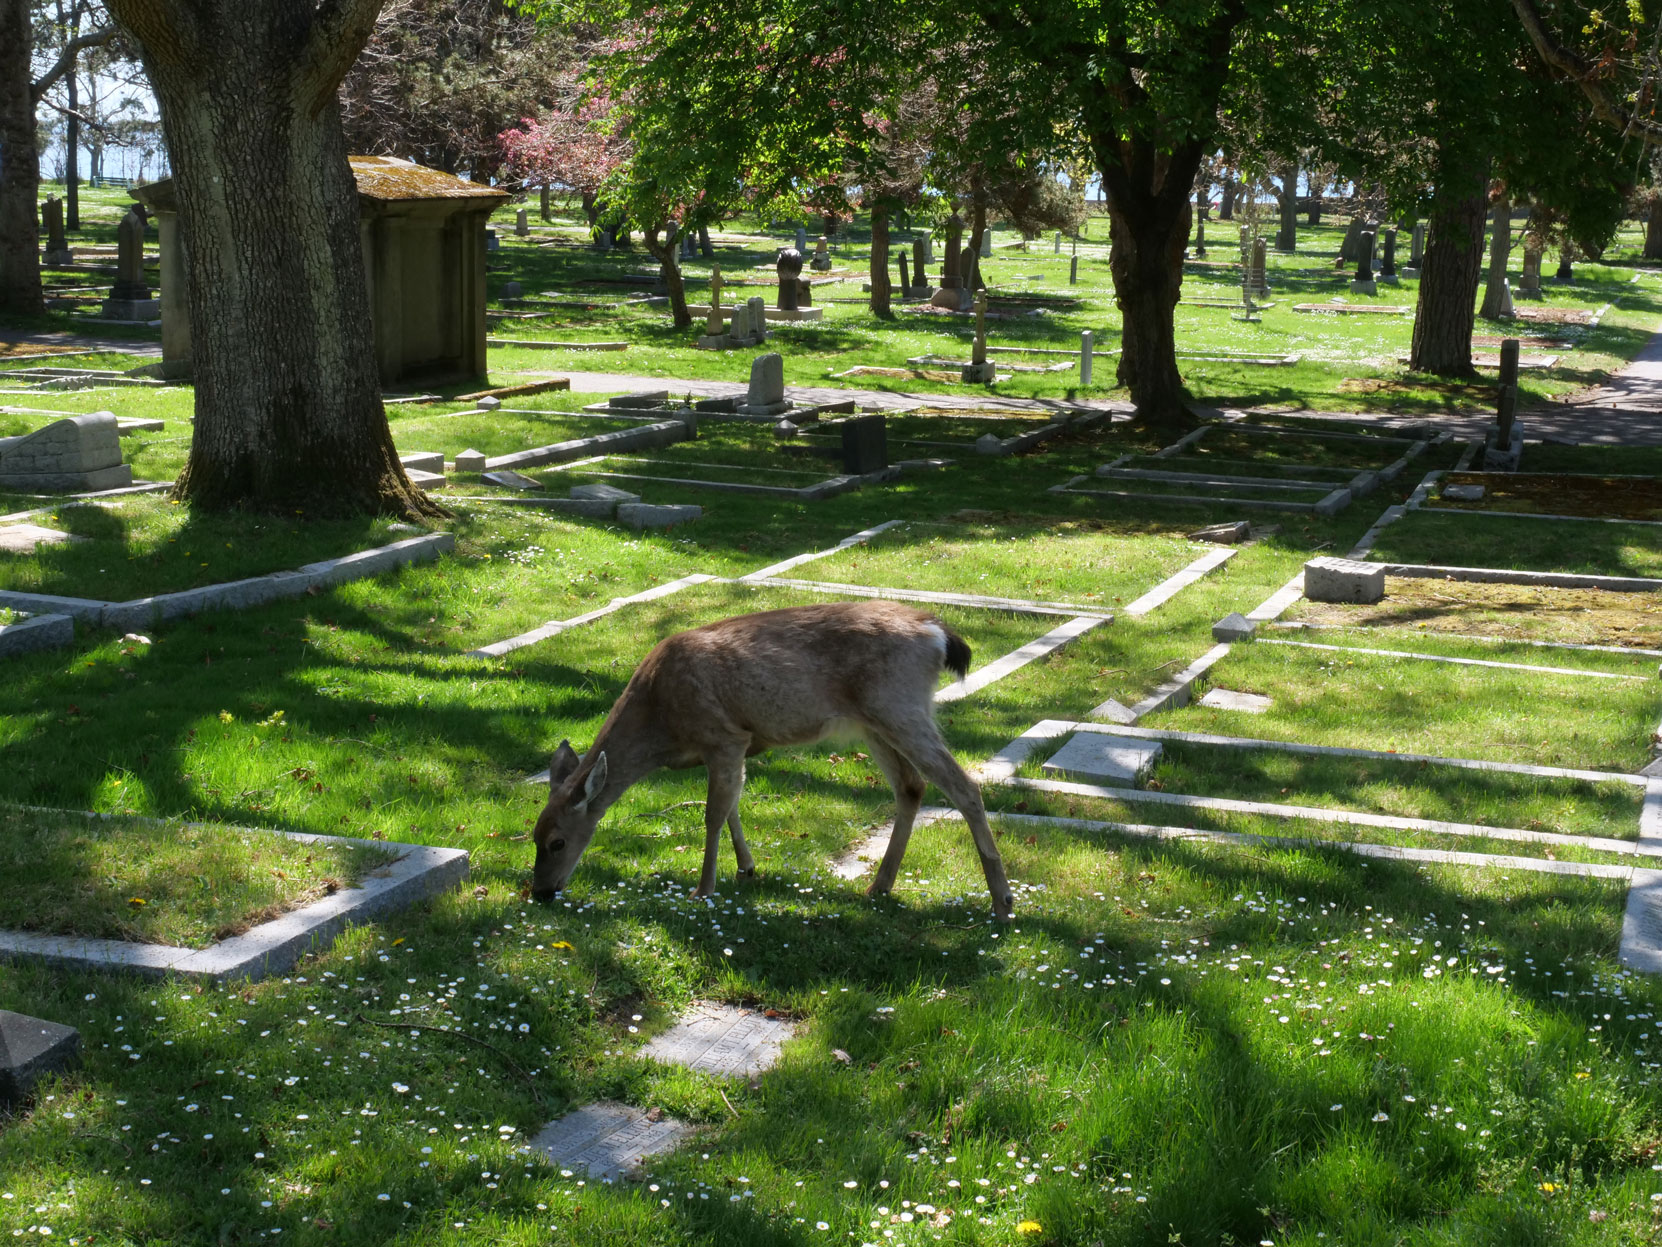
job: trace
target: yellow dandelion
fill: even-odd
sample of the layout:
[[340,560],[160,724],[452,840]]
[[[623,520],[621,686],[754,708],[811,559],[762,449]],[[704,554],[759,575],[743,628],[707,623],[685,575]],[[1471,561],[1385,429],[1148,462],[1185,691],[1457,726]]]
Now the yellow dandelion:
[[1539,1189],[1544,1193],[1550,1195],[1554,1193],[1558,1188],[1556,1184],[1548,1182],[1539,1184]]
[[1580,1071],[1575,1074],[1576,1079],[1586,1079],[1591,1077],[1590,1072],[1584,1071]]
[[1043,1228],[1041,1224],[1036,1221],[1030,1220],[1025,1220],[1018,1223],[1016,1227],[1016,1233],[1023,1235],[1035,1235],[1043,1232]]
[[134,897],[130,899],[129,904],[136,908],[145,906],[147,902],[144,898]]
[[551,946],[552,949],[574,950],[574,946],[568,942],[564,941],[556,941]]

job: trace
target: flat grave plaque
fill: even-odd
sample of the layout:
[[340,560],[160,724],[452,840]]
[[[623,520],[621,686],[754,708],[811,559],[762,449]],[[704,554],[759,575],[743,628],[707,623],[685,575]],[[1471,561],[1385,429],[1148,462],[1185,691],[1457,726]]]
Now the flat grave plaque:
[[532,1140],[530,1146],[565,1168],[586,1171],[589,1180],[613,1183],[636,1168],[647,1157],[672,1150],[692,1129],[688,1124],[666,1117],[655,1120],[647,1113],[623,1104],[601,1102],[589,1105],[549,1124]]
[[32,554],[41,545],[63,544],[87,539],[60,531],[26,523],[0,527],[0,553]]
[[1078,733],[1043,765],[1043,770],[1054,777],[1126,787],[1137,787],[1148,776],[1162,751],[1158,741],[1136,740],[1090,733]]
[[1220,688],[1213,688],[1200,698],[1199,704],[1210,708],[1233,710],[1255,714],[1265,713],[1272,703],[1272,699],[1262,695]]
[[788,1022],[736,1007],[713,1002],[696,1002],[686,1016],[669,1030],[655,1038],[641,1050],[648,1058],[723,1077],[750,1077],[765,1071],[777,1061],[782,1044],[793,1034]]

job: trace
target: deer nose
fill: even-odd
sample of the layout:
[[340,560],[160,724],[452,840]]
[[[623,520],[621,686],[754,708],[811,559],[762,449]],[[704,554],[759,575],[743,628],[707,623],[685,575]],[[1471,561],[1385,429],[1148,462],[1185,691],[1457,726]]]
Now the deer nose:
[[558,894],[559,889],[555,888],[551,888],[541,889],[533,888],[531,894],[534,900],[541,903],[548,903],[553,901]]

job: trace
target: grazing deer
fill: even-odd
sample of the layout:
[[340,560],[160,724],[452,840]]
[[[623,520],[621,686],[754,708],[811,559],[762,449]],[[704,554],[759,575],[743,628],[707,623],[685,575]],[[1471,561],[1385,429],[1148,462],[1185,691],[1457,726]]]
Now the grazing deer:
[[868,892],[886,895],[895,880],[928,779],[959,809],[970,825],[997,917],[1011,916],[1012,896],[976,783],[958,766],[935,725],[933,694],[943,666],[963,677],[971,657],[967,643],[933,615],[895,602],[872,600],[783,609],[731,618],[671,636],[656,646],[638,668],[583,757],[563,740],[550,763],[550,798],[536,825],[532,895],[546,901],[564,887],[604,813],[633,784],[659,767],[706,766],[705,849],[697,896],[714,892],[722,825],[729,827],[740,876],[755,873],[738,814],[747,757],[776,746],[808,743],[845,728],[859,728],[895,793],[896,813],[888,847]]

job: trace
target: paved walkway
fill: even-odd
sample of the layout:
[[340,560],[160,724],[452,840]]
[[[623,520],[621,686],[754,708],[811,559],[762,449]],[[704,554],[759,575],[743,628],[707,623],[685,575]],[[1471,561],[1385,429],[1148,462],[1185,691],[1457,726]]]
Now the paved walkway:
[[107,352],[160,357],[162,347],[158,341],[139,338],[124,338],[89,335],[65,331],[25,331],[0,328],[0,361],[6,360],[10,351],[20,346],[31,345],[56,349],[76,349],[89,352]]

